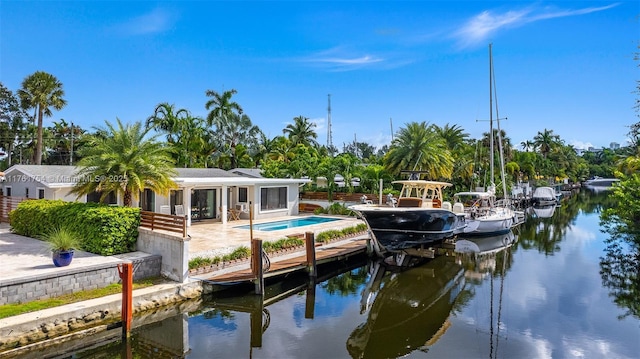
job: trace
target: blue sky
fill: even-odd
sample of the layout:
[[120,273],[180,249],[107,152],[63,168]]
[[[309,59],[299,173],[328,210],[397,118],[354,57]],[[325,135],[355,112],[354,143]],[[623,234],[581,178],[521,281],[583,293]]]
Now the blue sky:
[[628,126],[639,121],[634,108],[639,61],[633,61],[640,40],[639,1],[372,1],[257,1],[193,1],[189,2],[121,1],[4,1],[0,2],[0,82],[15,92],[25,77],[39,70],[51,73],[63,83],[68,105],[45,120],[45,127],[61,117],[89,129],[119,118],[125,122],[144,121],[159,103],[168,102],[205,117],[206,90],[238,90],[233,99],[243,107],[247,115],[270,137],[282,134],[282,129],[299,114],[317,123],[318,142],[327,144],[327,95],[331,94],[331,120],[333,144],[342,150],[342,144],[356,140],[378,146],[390,143],[391,133],[413,121],[461,126],[474,139],[488,131],[489,103],[488,84],[488,44],[492,42],[498,101],[501,126],[516,145],[547,128],[575,147],[608,147],[611,142],[625,143]]

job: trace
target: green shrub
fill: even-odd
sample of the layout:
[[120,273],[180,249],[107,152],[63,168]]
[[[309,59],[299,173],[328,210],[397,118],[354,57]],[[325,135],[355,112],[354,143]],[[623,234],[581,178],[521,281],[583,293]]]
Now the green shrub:
[[355,214],[352,210],[348,209],[345,205],[337,202],[335,202],[329,206],[326,210],[326,213],[331,214],[338,215],[342,215],[355,216]]
[[228,261],[241,259],[245,259],[250,257],[251,252],[249,248],[245,246],[242,246],[237,248],[232,252],[223,256],[222,259],[224,261]]
[[9,214],[12,231],[18,234],[36,238],[46,234],[53,228],[63,227],[76,233],[82,240],[83,250],[100,255],[114,255],[133,251],[138,237],[138,229],[140,222],[140,208],[111,206],[93,203],[67,202],[60,200],[51,200],[41,199],[21,202],[16,209]]
[[189,261],[189,269],[194,269],[211,265],[218,264],[221,260],[222,259],[218,256],[214,257],[203,257],[199,256],[194,258]]
[[317,207],[319,208],[314,209],[313,213],[317,215],[322,214],[326,214],[327,212],[327,210],[326,209],[322,207]]

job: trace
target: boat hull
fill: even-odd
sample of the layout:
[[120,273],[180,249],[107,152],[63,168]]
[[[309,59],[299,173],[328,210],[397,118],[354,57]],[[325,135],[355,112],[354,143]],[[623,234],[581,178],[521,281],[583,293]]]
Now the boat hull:
[[492,213],[474,218],[473,217],[467,218],[468,225],[464,231],[464,235],[495,235],[508,233],[515,224],[517,224],[515,217],[515,212],[506,208],[493,209]]
[[371,232],[372,238],[382,252],[396,252],[411,248],[418,248],[440,244],[446,239],[450,238],[463,231],[465,224],[464,216],[460,216],[445,209],[432,209],[418,208],[414,209],[402,208],[357,206],[360,208],[353,208],[367,224]]

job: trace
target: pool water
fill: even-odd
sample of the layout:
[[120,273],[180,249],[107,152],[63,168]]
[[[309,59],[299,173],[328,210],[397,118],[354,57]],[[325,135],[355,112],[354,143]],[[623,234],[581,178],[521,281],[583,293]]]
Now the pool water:
[[[253,230],[266,231],[273,231],[293,228],[336,221],[341,219],[336,218],[332,218],[315,216],[306,217],[297,219],[293,219],[278,221],[255,224],[253,226]],[[233,228],[246,229],[250,229],[250,225],[245,225],[239,226]]]

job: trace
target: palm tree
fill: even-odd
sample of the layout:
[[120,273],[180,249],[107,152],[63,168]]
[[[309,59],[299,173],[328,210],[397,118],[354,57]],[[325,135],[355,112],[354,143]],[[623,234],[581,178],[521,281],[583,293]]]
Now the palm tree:
[[189,112],[185,109],[179,109],[176,111],[174,105],[165,102],[157,105],[155,109],[154,114],[147,119],[146,124],[147,128],[151,127],[159,131],[166,133],[167,137],[167,142],[174,144],[175,140],[172,135],[179,130],[180,125],[180,121],[189,115]]
[[446,179],[451,178],[453,169],[453,158],[447,147],[445,140],[437,134],[433,127],[424,122],[419,123],[415,122],[407,124],[406,128],[401,128],[398,134],[393,141],[390,149],[385,158],[386,168],[397,174],[403,170],[409,170],[426,171],[431,179]]
[[123,195],[123,202],[125,206],[130,206],[133,198],[137,199],[141,190],[150,189],[159,194],[168,194],[169,190],[177,186],[171,177],[177,174],[174,168],[174,164],[167,148],[153,137],[147,137],[149,129],[145,129],[139,121],[131,125],[124,125],[117,118],[117,126],[113,125],[106,120],[106,129],[98,129],[100,136],[95,136],[90,144],[81,151],[83,157],[78,163],[79,169],[75,176],[79,179],[72,190],[78,197],[94,192],[100,192],[102,201],[111,192]]
[[454,151],[465,143],[469,137],[469,134],[464,132],[463,128],[458,125],[449,126],[447,123],[444,127],[440,127],[436,125],[433,125],[434,132],[436,133],[446,141],[447,147],[450,151]]
[[294,122],[293,124],[289,124],[283,129],[283,133],[286,134],[293,144],[294,146],[300,144],[308,146],[317,146],[318,144],[316,140],[317,138],[317,134],[314,130],[316,124],[308,121],[310,120],[303,116],[298,116],[293,118]]
[[530,150],[535,148],[535,144],[534,142],[530,140],[525,140],[527,141],[522,141],[520,144],[524,151],[525,150],[527,152],[531,151]]
[[560,136],[553,134],[553,130],[548,130],[545,128],[543,132],[538,132],[534,139],[534,144],[539,150],[545,159],[552,150],[554,148],[560,144]]
[[207,122],[210,127],[218,118],[230,116],[234,111],[238,114],[243,114],[243,109],[239,104],[231,100],[232,96],[238,92],[234,89],[225,91],[221,94],[212,90],[207,90],[205,93],[207,97],[213,97],[205,103],[205,107],[207,110],[211,110],[207,117]]
[[37,139],[35,157],[35,164],[40,165],[42,160],[43,140],[43,116],[49,117],[53,115],[51,109],[61,110],[66,104],[66,100],[63,99],[64,93],[61,82],[54,76],[42,71],[38,71],[23,80],[22,87],[18,92],[22,106],[25,110],[34,109],[34,120],[37,114]]

